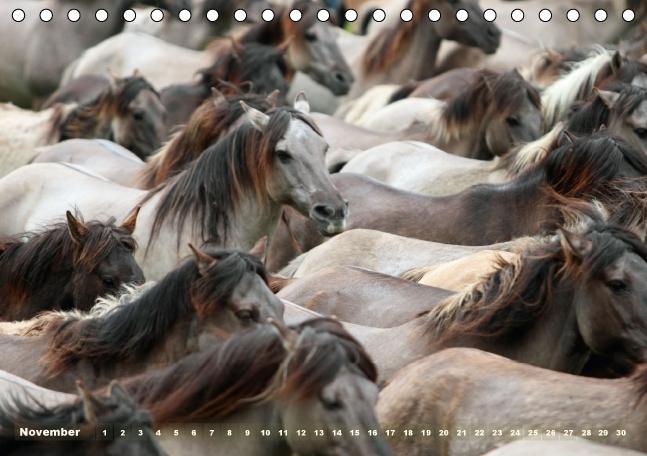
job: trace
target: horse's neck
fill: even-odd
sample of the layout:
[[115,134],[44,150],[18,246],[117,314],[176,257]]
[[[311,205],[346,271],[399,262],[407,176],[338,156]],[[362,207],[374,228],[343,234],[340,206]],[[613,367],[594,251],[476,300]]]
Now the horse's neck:
[[[124,21],[122,17],[123,11],[130,8],[136,4],[136,0],[114,0],[110,2],[103,0],[58,0],[59,5],[55,10],[67,12],[70,8],[78,9],[81,14],[81,19],[69,29],[74,29],[74,34],[79,38],[84,48],[92,46],[122,31],[124,27]],[[98,23],[94,18],[95,12],[99,9],[105,9],[108,13],[108,20],[103,23]]]
[[390,67],[386,74],[384,79],[388,79],[392,83],[404,83],[414,80],[423,80],[433,76],[437,55],[442,39],[436,32],[433,25],[429,25],[426,20],[420,20],[416,26],[408,48]]
[[[182,221],[184,228],[178,242],[178,225],[174,217],[170,216],[162,223],[158,235],[151,240],[151,230],[160,201],[163,196],[168,190],[162,190],[148,200],[141,209],[134,235],[140,246],[136,255],[137,261],[141,265],[148,280],[159,280],[165,274],[174,268],[181,259],[191,254],[188,243],[199,246],[213,239],[203,239],[201,235],[192,229],[194,220],[192,215]],[[246,250],[251,249],[258,240],[265,235],[271,236],[277,224],[280,213],[281,206],[275,202],[269,201],[264,204],[248,193],[242,196],[236,207],[235,211],[228,216],[229,227],[225,241],[221,241],[221,247],[236,248]]]

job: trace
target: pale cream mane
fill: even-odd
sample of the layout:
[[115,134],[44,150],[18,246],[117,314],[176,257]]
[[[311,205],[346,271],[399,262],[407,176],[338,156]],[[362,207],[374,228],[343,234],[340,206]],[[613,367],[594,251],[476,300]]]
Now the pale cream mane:
[[562,122],[558,122],[551,130],[536,140],[523,145],[516,151],[512,152],[511,158],[510,162],[503,161],[501,165],[506,167],[509,176],[516,176],[532,168],[544,160],[557,140],[559,136],[564,130],[564,126]]
[[577,98],[582,89],[587,86],[592,86],[600,73],[606,65],[610,63],[614,53],[598,46],[592,52],[590,57],[573,65],[572,70],[557,80],[545,89],[541,97],[542,109],[545,125],[551,127],[560,120]]

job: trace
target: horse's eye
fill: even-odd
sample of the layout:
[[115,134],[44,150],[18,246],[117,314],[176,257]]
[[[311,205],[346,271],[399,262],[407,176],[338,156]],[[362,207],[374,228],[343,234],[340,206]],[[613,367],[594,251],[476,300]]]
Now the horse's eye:
[[343,408],[343,403],[336,399],[323,398],[322,396],[321,401],[324,407],[329,410],[338,410]]
[[116,284],[115,280],[111,277],[106,277],[101,277],[102,282],[105,287],[110,288],[114,288]]
[[306,32],[304,35],[306,41],[312,42],[316,41],[317,37],[315,33],[311,32]]
[[132,114],[133,118],[137,121],[140,121],[144,119],[144,115],[143,111],[139,110],[136,110],[132,112]]
[[507,117],[505,121],[511,127],[516,127],[520,125],[519,119],[513,116],[509,116],[511,117]]
[[607,282],[608,289],[609,288],[615,292],[620,292],[625,291],[628,287],[626,283],[624,281],[620,280],[611,280]]
[[289,152],[282,150],[278,150],[276,154],[278,159],[283,163],[289,163],[293,158]]
[[124,241],[123,240],[122,245],[127,250],[131,252],[132,252],[135,250],[135,246],[130,242]]
[[634,130],[635,134],[641,138],[642,139],[647,139],[647,128],[635,128]]
[[235,316],[240,320],[244,322],[250,322],[255,320],[255,313],[253,310],[249,309],[243,309],[236,311]]

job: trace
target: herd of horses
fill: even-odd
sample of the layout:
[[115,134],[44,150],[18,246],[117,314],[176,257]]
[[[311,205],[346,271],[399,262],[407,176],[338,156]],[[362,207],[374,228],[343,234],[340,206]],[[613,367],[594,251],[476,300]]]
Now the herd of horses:
[[[647,118],[647,47],[644,3],[630,0],[570,1],[507,0],[283,0],[115,0],[4,0],[0,6],[0,322],[0,448],[1,454],[194,455],[200,454],[401,455],[634,455],[647,453]],[[18,438],[20,429],[55,429],[78,428],[81,439]],[[532,15],[542,7],[553,8],[553,23],[542,23]],[[146,6],[168,11],[162,23],[151,22]],[[581,20],[573,24],[557,16],[576,7]],[[138,20],[126,23],[121,13],[137,4]],[[513,7],[526,11],[525,23],[509,19]],[[54,20],[43,23],[37,14],[47,3]],[[188,8],[195,14],[188,24],[173,18]],[[72,24],[66,15],[71,6],[80,10],[81,20]],[[625,24],[619,14],[631,7],[637,20]],[[26,13],[23,22],[9,20],[18,6]],[[604,7],[610,18],[594,21],[595,9]],[[248,11],[244,23],[232,18],[238,8]],[[108,11],[105,22],[93,19],[98,7]],[[483,18],[486,7],[498,12],[495,22]],[[346,8],[356,9],[358,20],[344,20]],[[217,22],[204,19],[209,10],[219,11]],[[470,16],[465,22],[454,19],[461,8]],[[373,20],[376,10],[386,11],[386,21]]]

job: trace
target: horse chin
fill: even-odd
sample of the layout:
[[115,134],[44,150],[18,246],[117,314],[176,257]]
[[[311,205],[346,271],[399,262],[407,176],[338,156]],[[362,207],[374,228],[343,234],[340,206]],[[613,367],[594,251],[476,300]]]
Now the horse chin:
[[326,236],[333,236],[341,233],[345,230],[346,224],[346,218],[340,220],[320,221],[315,221],[318,230],[321,235]]

